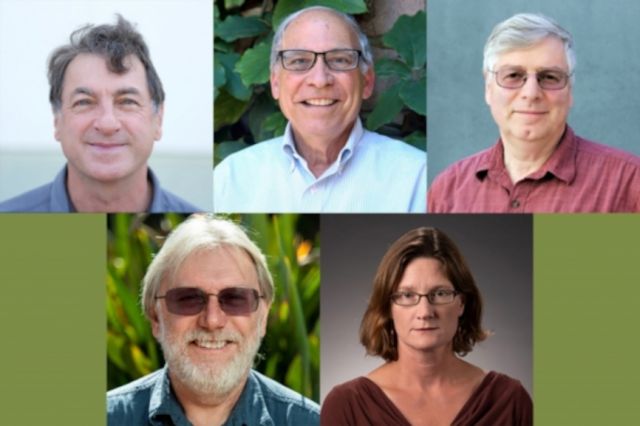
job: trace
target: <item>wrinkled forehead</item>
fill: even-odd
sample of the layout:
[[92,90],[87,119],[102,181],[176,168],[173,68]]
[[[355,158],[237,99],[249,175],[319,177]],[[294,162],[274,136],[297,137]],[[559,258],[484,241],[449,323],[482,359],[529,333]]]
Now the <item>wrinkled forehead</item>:
[[230,276],[237,277],[241,277],[242,284],[256,284],[256,289],[261,290],[256,267],[250,255],[243,249],[233,245],[223,244],[215,247],[209,247],[196,249],[183,258],[167,276],[165,276],[161,285],[163,291],[175,286],[177,284],[191,284],[184,280],[184,275],[187,270],[192,270],[197,269],[201,275],[224,279]]
[[120,82],[135,86],[146,93],[148,93],[146,73],[144,66],[138,57],[132,54],[123,58],[122,63],[124,69],[117,71],[110,66],[108,57],[92,53],[80,53],[70,61],[65,70],[63,81],[63,92],[69,90],[74,90],[73,86],[88,83],[107,85],[106,78],[115,83]]
[[357,35],[353,29],[341,16],[329,11],[320,11],[316,10],[303,13],[288,25],[284,31],[281,45],[281,49],[310,49],[315,45],[325,45],[324,49],[349,48],[358,48],[358,39]]

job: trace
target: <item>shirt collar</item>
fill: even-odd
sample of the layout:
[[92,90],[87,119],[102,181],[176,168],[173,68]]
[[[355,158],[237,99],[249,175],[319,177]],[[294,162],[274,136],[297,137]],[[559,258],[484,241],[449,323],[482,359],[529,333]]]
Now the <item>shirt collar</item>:
[[[528,176],[528,179],[537,180],[544,178],[548,173],[559,179],[569,184],[575,179],[576,169],[577,142],[575,134],[571,128],[567,125],[564,133],[554,151],[540,169]],[[504,163],[504,146],[500,138],[497,143],[489,150],[488,154],[481,159],[476,167],[475,174],[479,180],[483,180],[489,173],[506,174],[507,172]]]
[[168,368],[166,363],[158,379],[151,389],[149,404],[149,420],[152,425],[164,425],[163,418],[170,417],[174,425],[186,425],[190,424],[186,417],[182,408],[174,394],[171,388],[169,379]]
[[242,393],[225,425],[234,426],[256,425],[265,426],[274,426],[275,423],[268,410],[264,395],[259,384],[254,371],[250,370],[248,378]]
[[[53,181],[51,189],[51,202],[50,211],[59,212],[57,211],[68,212],[78,212],[70,199],[67,187],[67,164],[56,176]],[[158,212],[166,210],[162,195],[162,191],[157,177],[149,166],[147,169],[147,179],[151,184],[152,198],[151,203],[146,211],[153,212]]]
[[[358,143],[362,138],[364,131],[360,118],[357,118],[350,133],[346,143],[340,151],[338,155],[337,159],[325,173],[325,174],[334,172],[337,167],[340,171],[351,157]],[[295,168],[295,160],[302,162],[306,166],[306,161],[298,152],[295,146],[291,122],[288,121],[283,138],[282,149],[288,155],[291,160],[290,169],[291,173]]]
[[65,165],[61,171],[56,175],[52,183],[50,201],[50,211],[57,212],[77,212],[71,201],[68,193],[66,183],[67,179],[67,166]]
[[150,167],[147,167],[147,172],[148,180],[151,184],[152,198],[150,205],[147,211],[152,212],[158,212],[162,211],[167,210],[162,198],[162,192],[159,181],[157,177],[153,172]]
[[[248,425],[275,426],[275,422],[268,411],[266,402],[254,371],[250,370],[248,378],[241,394],[225,424],[229,426],[244,426]],[[148,417],[151,424],[164,424],[163,418],[170,417],[174,425],[186,425],[190,424],[183,410],[171,388],[167,365],[165,365],[151,391],[149,403],[149,413]]]

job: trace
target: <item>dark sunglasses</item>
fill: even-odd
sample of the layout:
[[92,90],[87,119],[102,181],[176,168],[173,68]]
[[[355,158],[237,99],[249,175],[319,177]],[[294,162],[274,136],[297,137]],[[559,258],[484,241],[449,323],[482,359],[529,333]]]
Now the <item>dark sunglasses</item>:
[[155,299],[164,299],[168,310],[174,314],[188,316],[198,314],[204,310],[207,305],[209,297],[213,296],[217,297],[220,308],[226,315],[244,315],[257,311],[260,298],[264,298],[257,290],[248,288],[234,287],[224,288],[216,294],[206,292],[199,288],[193,287],[181,287],[168,290],[163,296],[156,296]]

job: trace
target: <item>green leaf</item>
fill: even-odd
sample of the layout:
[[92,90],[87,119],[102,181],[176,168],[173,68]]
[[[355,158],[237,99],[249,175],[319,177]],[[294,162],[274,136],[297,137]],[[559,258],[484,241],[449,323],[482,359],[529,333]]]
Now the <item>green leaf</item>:
[[226,74],[224,66],[220,63],[218,59],[218,55],[214,55],[214,99],[217,98],[219,91],[218,89],[226,84],[227,79],[226,78]]
[[234,41],[242,38],[253,37],[260,35],[269,31],[269,25],[257,17],[243,17],[235,15],[231,15],[214,27],[214,35],[228,42]]
[[421,131],[416,131],[403,138],[404,142],[405,142],[423,151],[426,151],[426,134]]
[[414,81],[415,80],[405,81],[400,84],[400,89],[399,96],[409,108],[422,115],[426,115],[426,76],[423,76],[420,80]]
[[381,93],[377,101],[374,110],[369,115],[367,119],[367,128],[374,131],[384,124],[394,119],[400,112],[404,104],[399,96],[400,85],[395,85],[388,88],[385,92]]
[[239,100],[236,98],[228,94],[225,90],[222,89],[215,101],[214,108],[214,131],[217,131],[221,127],[237,122],[249,106],[249,102]]
[[241,139],[234,141],[226,141],[215,144],[214,153],[214,162],[216,166],[218,164],[228,156],[249,146]]
[[242,6],[245,2],[245,0],[226,0],[224,1],[225,7],[226,10],[230,9],[230,8]]
[[396,76],[402,79],[409,78],[411,77],[411,69],[404,63],[394,59],[390,59],[384,58],[376,61],[375,65],[375,69],[376,77],[383,77]]
[[263,41],[254,47],[246,50],[240,59],[236,64],[235,71],[239,74],[244,85],[248,87],[254,84],[262,84],[269,81],[270,73],[269,68],[271,45],[271,41]]
[[217,55],[219,62],[224,68],[227,81],[224,87],[228,93],[237,99],[243,101],[249,100],[252,94],[252,90],[245,86],[242,81],[239,74],[235,71],[235,67],[240,57],[240,55],[236,53],[233,52],[229,53],[220,53]]
[[280,0],[276,5],[273,15],[272,23],[274,30],[275,30],[282,20],[290,14],[306,7],[319,5],[322,6],[327,6],[345,13],[352,14],[358,14],[367,12],[367,7],[364,0],[305,0],[301,1],[297,0]]
[[286,118],[280,111],[276,111],[265,119],[262,126],[262,132],[268,132],[272,133],[272,137],[280,136],[284,134],[287,122]]
[[414,69],[423,67],[426,62],[426,15],[424,11],[420,11],[413,16],[408,16],[404,15],[398,18],[392,29],[383,36],[383,41],[385,45],[396,50],[408,65]]

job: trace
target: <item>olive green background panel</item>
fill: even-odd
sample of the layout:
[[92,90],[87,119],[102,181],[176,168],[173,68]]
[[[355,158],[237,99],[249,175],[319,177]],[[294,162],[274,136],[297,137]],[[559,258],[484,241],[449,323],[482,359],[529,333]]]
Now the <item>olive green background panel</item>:
[[638,395],[640,383],[640,319],[640,215],[535,215],[534,220],[534,401],[536,425],[640,425],[640,409]]
[[106,384],[104,295],[106,231],[105,215],[66,214],[0,214],[0,334],[2,341],[0,352],[0,423],[13,426],[24,425],[100,425],[105,423],[105,392]]

